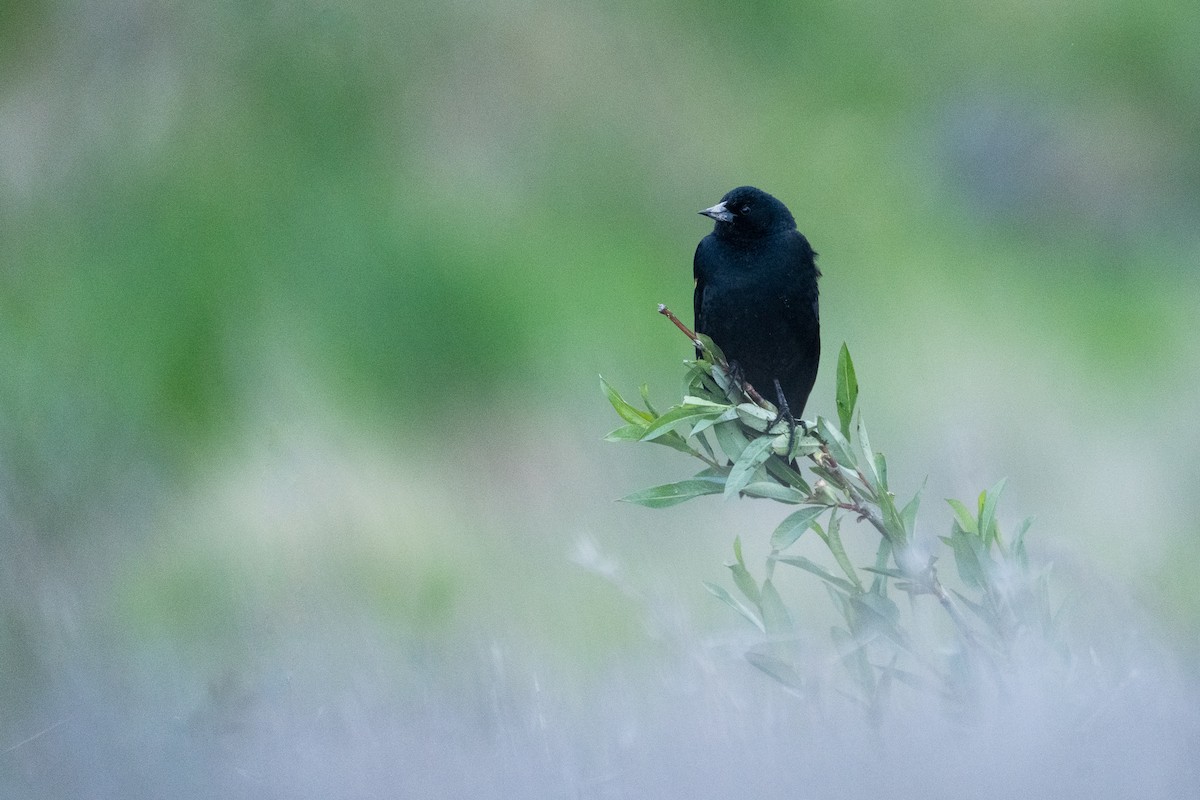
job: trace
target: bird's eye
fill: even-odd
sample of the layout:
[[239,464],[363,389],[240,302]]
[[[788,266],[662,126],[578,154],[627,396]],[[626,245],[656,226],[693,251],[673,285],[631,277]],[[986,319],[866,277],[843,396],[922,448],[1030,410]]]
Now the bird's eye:
[[743,205],[740,210],[740,215],[747,215],[751,213],[752,209],[750,205]]

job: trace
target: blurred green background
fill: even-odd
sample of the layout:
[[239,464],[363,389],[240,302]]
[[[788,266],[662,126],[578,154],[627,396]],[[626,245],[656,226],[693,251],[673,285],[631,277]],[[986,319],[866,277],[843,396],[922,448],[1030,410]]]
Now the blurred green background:
[[807,414],[834,414],[829,366],[848,341],[862,382],[861,407],[902,491],[912,493],[928,475],[924,525],[941,534],[950,522],[940,497],[969,497],[1007,475],[1006,519],[1031,517],[1043,558],[1112,586],[1181,652],[1199,655],[1195,489],[1200,483],[1200,340],[1195,336],[1200,257],[1200,11],[1194,2],[791,3],[293,2],[127,2],[0,3],[0,343],[0,688],[4,786],[20,793],[71,796],[95,765],[50,766],[86,730],[118,730],[122,748],[161,740],[158,724],[219,734],[265,705],[283,718],[354,706],[366,685],[392,684],[399,702],[495,673],[496,653],[585,687],[613,663],[655,651],[646,604],[683,614],[685,631],[720,631],[736,624],[699,584],[720,580],[734,533],[754,547],[784,514],[766,504],[705,499],[664,513],[611,503],[624,493],[691,474],[682,455],[600,442],[619,422],[598,391],[598,373],[631,395],[644,380],[664,406],[676,397],[687,342],[653,310],[662,301],[690,320],[691,252],[710,226],[695,214],[735,185],[753,183],[784,199],[820,254],[825,364]]

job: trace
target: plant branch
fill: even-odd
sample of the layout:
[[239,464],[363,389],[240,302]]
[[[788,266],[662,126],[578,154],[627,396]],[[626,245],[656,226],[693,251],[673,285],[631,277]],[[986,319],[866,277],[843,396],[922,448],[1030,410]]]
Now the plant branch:
[[[714,351],[676,316],[665,304],[658,304],[658,312],[665,316],[699,348],[709,355],[713,362],[718,366],[728,375],[732,374],[729,362],[720,354]],[[756,404],[765,409],[776,410],[750,383],[742,380],[738,388]]]

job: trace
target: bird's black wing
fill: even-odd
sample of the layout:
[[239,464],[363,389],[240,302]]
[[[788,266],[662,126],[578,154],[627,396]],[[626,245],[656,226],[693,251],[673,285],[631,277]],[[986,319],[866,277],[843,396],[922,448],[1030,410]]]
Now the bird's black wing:
[[[702,311],[703,307],[703,297],[705,286],[702,265],[702,251],[704,247],[704,240],[698,245],[694,257],[693,267],[694,279],[694,325],[693,330],[697,333],[705,332],[706,326]],[[696,359],[702,358],[703,354],[701,348],[696,348]]]
[[789,312],[786,319],[792,350],[783,374],[786,391],[794,413],[801,414],[815,380],[820,360],[820,328],[818,279],[822,273],[815,263],[815,253],[803,235],[797,233],[789,248],[794,282],[789,292]]

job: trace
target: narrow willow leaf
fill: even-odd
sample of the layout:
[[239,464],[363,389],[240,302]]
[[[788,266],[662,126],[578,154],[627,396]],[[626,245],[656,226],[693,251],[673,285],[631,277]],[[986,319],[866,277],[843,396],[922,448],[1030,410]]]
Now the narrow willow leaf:
[[658,413],[653,406],[649,398],[649,385],[643,382],[639,388],[640,395],[647,410],[651,415],[658,416]]
[[694,362],[686,375],[684,390],[685,395],[700,397],[715,402],[727,403],[728,399],[725,393],[711,375],[712,366],[707,362]]
[[682,401],[682,405],[686,406],[703,407],[711,407],[715,409],[728,410],[733,408],[732,404],[713,401],[699,396],[685,395]]
[[1012,551],[1013,557],[1018,565],[1023,569],[1028,569],[1028,559],[1025,542],[1025,536],[1032,523],[1032,518],[1026,518],[1018,525],[1016,533],[1013,538]]
[[723,413],[724,409],[714,404],[700,406],[682,405],[673,407],[664,414],[646,426],[642,439],[646,441],[652,440],[673,430],[677,424],[718,417]]
[[742,489],[742,495],[770,499],[789,504],[801,504],[807,501],[808,495],[795,488],[770,481],[757,481],[749,484]]
[[[893,553],[893,547],[890,541],[885,538],[881,538],[879,546],[877,550],[874,571],[879,572],[886,570]],[[882,577],[878,577],[872,582],[871,592],[886,596],[887,592],[887,582]]]
[[716,424],[736,419],[737,415],[735,409],[731,407],[728,407],[718,416],[702,419],[693,426],[690,436],[698,436],[704,431]]
[[687,479],[676,483],[661,485],[627,495],[620,501],[652,508],[665,508],[699,496],[722,493],[725,481],[714,479]]
[[714,369],[721,369],[716,365],[722,362],[726,362],[725,356],[721,350],[712,340],[707,334],[698,333],[697,336],[704,345],[705,352],[714,357],[709,362],[714,364]]
[[920,505],[921,497],[925,487],[926,481],[900,512],[900,518],[903,523],[906,532],[911,535],[915,532],[915,525],[917,513]]
[[980,509],[979,520],[979,534],[986,547],[997,541],[998,535],[996,528],[996,509],[1007,479],[1003,478],[985,493],[985,498]]
[[862,591],[862,584],[845,550],[840,537],[840,517],[836,512],[831,514],[825,538],[827,545],[840,567],[854,585],[858,591]]
[[735,584],[744,596],[758,607],[761,603],[761,595],[757,583],[742,562],[736,561],[726,565],[731,572]]
[[614,430],[605,436],[604,440],[609,442],[624,441],[639,441],[645,429],[644,425],[633,423]]
[[740,387],[734,387],[732,379],[728,372],[717,364],[714,364],[711,371],[711,376],[713,380],[720,388],[726,397],[740,399],[742,395]]
[[799,693],[804,693],[806,690],[803,679],[792,665],[780,658],[772,654],[756,650],[750,650],[745,655],[746,660],[754,666],[784,686]]
[[718,462],[722,460],[716,454],[709,437],[700,432],[699,434],[693,433],[693,435],[703,451],[707,454],[709,460],[713,462]]
[[654,415],[640,410],[626,402],[619,394],[602,376],[601,379],[602,387],[610,403],[622,419],[629,423],[636,424],[644,424],[654,419]]
[[976,537],[964,531],[960,527],[955,527],[950,537],[942,539],[952,547],[955,558],[955,563],[960,579],[970,587],[978,589],[984,586],[987,579],[984,571],[983,552],[982,542]]
[[787,422],[776,412],[769,411],[753,403],[742,403],[736,406],[738,418],[748,427],[761,433],[770,430],[776,433],[787,430]]
[[901,544],[907,540],[906,529],[899,510],[896,506],[894,496],[890,493],[884,493],[876,497],[881,513],[883,524],[896,544]]
[[995,622],[995,617],[985,607],[962,594],[954,589],[949,590],[958,598],[960,602],[970,610],[983,622],[988,625],[993,625]]
[[844,342],[839,352],[836,374],[836,402],[841,432],[846,439],[850,439],[851,423],[858,395],[858,386],[852,361],[847,346]]
[[831,427],[823,417],[818,417],[817,422],[818,433],[829,449],[835,460],[842,466],[852,470],[857,466],[848,441],[837,429]]
[[752,481],[758,469],[771,454],[772,438],[764,436],[757,438],[746,446],[734,464],[732,468],[724,490],[726,497],[734,496]]
[[682,381],[682,394],[687,395],[691,395],[698,391],[702,391],[696,387],[703,387],[705,379],[711,381],[708,375],[708,370],[707,366],[699,362],[691,361],[684,361],[688,368]]
[[707,467],[696,474],[693,478],[700,479],[718,479],[722,481],[728,476],[729,466],[722,466],[720,467]]
[[821,443],[813,436],[793,436],[789,434],[781,434],[776,441],[791,439],[791,451],[785,455],[782,448],[776,453],[788,461],[792,462],[799,458],[810,456],[821,449]]
[[877,468],[877,464],[862,415],[860,413],[858,421],[858,434],[860,446],[864,456],[865,471],[872,484],[872,488],[879,492],[883,487],[883,482]]
[[972,534],[978,533],[976,516],[971,512],[965,504],[958,500],[954,499],[947,499],[947,503],[950,505],[954,512],[956,520],[960,528],[966,532]]
[[679,451],[693,456],[697,455],[697,451],[687,443],[683,436],[674,431],[670,431],[662,434],[652,439],[646,440],[650,443],[666,446]]
[[884,492],[888,491],[888,478],[886,458],[883,453],[875,453],[872,460],[874,461],[876,472],[879,476],[880,482],[880,487]]
[[766,465],[768,472],[779,481],[798,490],[806,496],[811,496],[812,490],[801,474],[781,458],[776,457],[767,459]]
[[785,634],[792,632],[792,621],[790,616],[771,580],[769,579],[763,582],[760,593],[760,608],[767,633],[773,635]]
[[910,577],[899,571],[894,569],[881,569],[873,567],[862,567],[863,570],[869,572],[893,578],[899,580],[906,580]]
[[853,602],[858,602],[867,607],[890,624],[894,625],[899,621],[900,611],[896,604],[889,599],[873,593],[864,593],[854,597]]
[[705,581],[703,585],[712,594],[749,621],[762,632],[766,631],[765,626],[755,613],[735,598],[724,588],[710,582]]
[[777,556],[775,561],[798,567],[818,576],[829,584],[840,589],[850,595],[858,593],[858,588],[846,580],[837,577],[821,566],[802,556]]
[[715,424],[712,429],[721,448],[728,459],[732,462],[736,462],[749,443],[747,438],[736,421],[731,421],[723,423]]
[[777,527],[773,533],[770,540],[772,548],[776,550],[784,550],[793,544],[806,531],[811,527],[818,517],[827,510],[822,506],[814,506],[799,510],[785,518]]
[[900,611],[891,600],[875,593],[864,593],[852,597],[850,602],[854,605],[859,632],[884,636],[906,651],[912,652],[912,647],[906,636],[897,626]]

